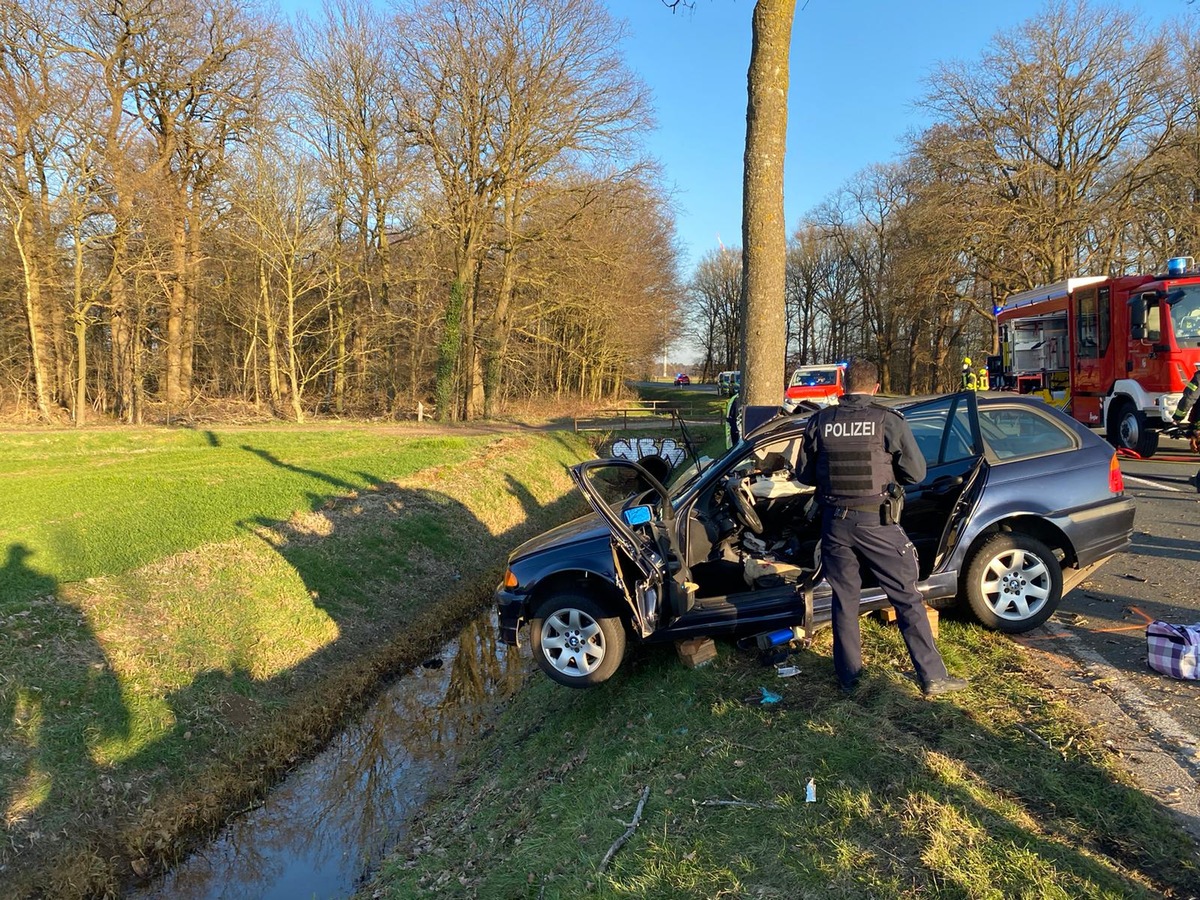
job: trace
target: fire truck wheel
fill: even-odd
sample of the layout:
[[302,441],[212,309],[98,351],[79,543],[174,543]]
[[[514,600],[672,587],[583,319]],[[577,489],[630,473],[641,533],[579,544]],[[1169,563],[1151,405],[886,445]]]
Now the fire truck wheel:
[[1158,450],[1159,433],[1148,426],[1146,417],[1128,398],[1115,403],[1109,413],[1107,425],[1107,435],[1110,442],[1116,447],[1131,450],[1143,458],[1149,458]]

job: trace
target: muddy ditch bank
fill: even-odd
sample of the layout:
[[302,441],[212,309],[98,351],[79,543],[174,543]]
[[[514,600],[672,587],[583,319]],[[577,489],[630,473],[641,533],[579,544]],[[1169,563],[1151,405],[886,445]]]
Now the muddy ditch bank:
[[490,610],[471,620],[456,638],[388,686],[359,719],[336,736],[318,755],[295,769],[259,803],[230,821],[213,840],[196,849],[169,873],[127,893],[132,900],[223,900],[236,897],[287,900],[300,896],[324,899],[349,897],[376,871],[388,852],[407,838],[409,820],[429,794],[443,786],[468,742],[487,729],[501,707],[523,684],[532,660],[498,642],[496,616]]

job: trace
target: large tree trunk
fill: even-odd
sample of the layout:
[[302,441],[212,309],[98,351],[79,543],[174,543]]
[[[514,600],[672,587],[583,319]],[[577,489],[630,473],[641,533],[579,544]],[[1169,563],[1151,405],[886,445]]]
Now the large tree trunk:
[[84,425],[87,403],[87,305],[84,299],[84,245],[81,234],[76,230],[73,245],[72,320],[75,348],[75,364],[72,416],[75,426]]
[[276,318],[270,304],[270,287],[265,263],[260,260],[259,269],[260,295],[261,312],[264,324],[267,362],[268,392],[269,402],[273,412],[279,414],[281,406],[281,380],[278,353],[278,328]]
[[477,311],[482,266],[477,266],[471,285],[464,298],[462,354],[463,391],[462,404],[464,419],[468,421],[479,417],[482,411],[484,401],[479,346],[478,348]]
[[171,267],[169,289],[167,293],[168,306],[166,328],[165,367],[165,388],[163,398],[168,406],[168,416],[176,412],[183,398],[181,382],[182,351],[186,298],[186,271],[187,239],[183,210],[179,209],[173,224],[171,239]]
[[288,357],[286,373],[289,387],[291,409],[294,420],[298,423],[304,422],[304,416],[301,396],[303,388],[300,375],[300,366],[297,351],[298,339],[296,316],[296,293],[295,286],[289,273],[285,284],[287,313],[286,320],[286,334]]
[[786,228],[783,199],[783,171],[786,140],[789,50],[795,0],[757,0],[753,16],[753,43],[747,79],[748,87],[746,147],[744,162],[742,308],[742,410],[748,405],[779,405],[784,393],[785,334]]
[[443,331],[438,347],[435,392],[436,416],[443,421],[456,421],[458,405],[455,387],[455,375],[460,353],[462,315],[466,288],[462,280],[456,279],[451,285],[443,322]]
[[201,219],[198,209],[199,198],[194,198],[188,209],[184,288],[184,301],[180,355],[180,385],[181,399],[185,402],[192,398],[194,387],[194,355],[196,343],[199,297],[198,293],[199,281]]
[[23,200],[29,195],[22,185],[18,185],[13,213],[12,230],[15,245],[21,261],[27,332],[29,339],[30,356],[37,409],[41,418],[50,418],[50,400],[51,390],[48,381],[51,371],[42,307],[41,274],[37,258],[34,229]]
[[515,249],[516,215],[516,200],[510,196],[504,206],[504,225],[506,241],[503,251],[501,280],[498,288],[496,306],[490,321],[484,326],[482,347],[483,357],[483,416],[491,419],[497,413],[504,358],[507,348],[509,333],[509,311],[514,287],[516,263]]

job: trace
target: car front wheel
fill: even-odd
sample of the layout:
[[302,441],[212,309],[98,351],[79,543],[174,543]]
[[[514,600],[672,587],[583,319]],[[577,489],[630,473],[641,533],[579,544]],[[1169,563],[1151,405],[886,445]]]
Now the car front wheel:
[[1007,633],[1020,633],[1033,629],[1048,619],[1060,602],[1062,591],[1062,570],[1058,560],[1051,549],[1033,537],[1019,533],[1000,533],[989,538],[973,555],[966,575],[966,592],[969,605],[976,618],[987,627]]
[[620,619],[607,613],[592,599],[582,594],[563,593],[546,600],[538,609],[530,624],[530,634],[534,657],[543,671],[557,683],[570,687],[589,687],[603,682],[613,675],[622,662],[625,649],[625,633]]

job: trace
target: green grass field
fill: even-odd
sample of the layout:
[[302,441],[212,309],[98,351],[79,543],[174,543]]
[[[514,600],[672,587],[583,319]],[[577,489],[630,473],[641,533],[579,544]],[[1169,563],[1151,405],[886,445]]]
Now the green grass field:
[[327,429],[25,431],[4,433],[0,444],[0,710],[0,805],[8,837],[0,846],[0,896],[105,894],[134,860],[148,870],[179,856],[182,838],[252,800],[291,759],[310,751],[389,673],[417,661],[456,624],[485,604],[509,550],[522,540],[583,510],[565,469],[592,452],[572,434],[426,438],[363,426]]
[[329,498],[369,489],[435,465],[452,465],[467,458],[486,438],[405,439],[361,429],[329,431],[201,431],[148,429],[135,431],[31,432],[5,434],[0,441],[0,542],[11,564],[15,553],[23,561],[0,580],[0,603],[29,594],[30,579],[66,582],[122,572],[159,558],[209,542],[228,540],[259,520],[286,518],[296,510],[315,510]]

